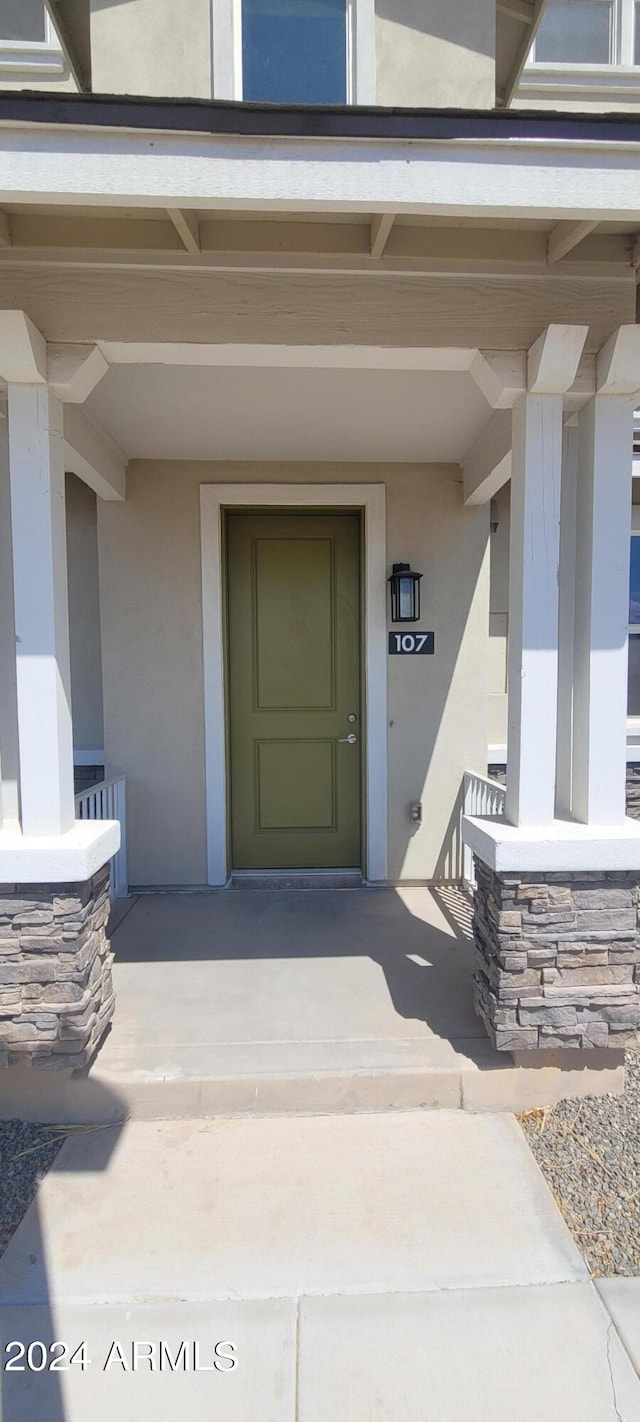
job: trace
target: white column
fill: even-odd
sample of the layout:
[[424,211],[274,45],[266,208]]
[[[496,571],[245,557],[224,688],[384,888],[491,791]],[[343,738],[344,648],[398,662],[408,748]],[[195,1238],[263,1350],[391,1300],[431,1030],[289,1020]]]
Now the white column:
[[16,683],[15,630],[12,564],[11,508],[9,476],[8,422],[5,409],[0,418],[0,825],[7,828],[19,828],[19,776]]
[[575,626],[576,524],[577,478],[578,464],[578,429],[576,424],[564,428],[561,485],[559,575],[558,676],[558,706],[556,788],[556,814],[560,817],[570,817],[572,804],[573,677]]
[[517,826],[545,825],[554,821],[555,801],[558,639],[558,580],[562,430],[562,395],[526,394],[513,410],[509,601],[507,782],[505,814],[508,822]]
[[11,492],[16,643],[16,669],[22,830],[25,835],[54,836],[70,830],[74,823],[73,754],[70,683],[62,405],[45,384],[9,384],[9,452]]
[[573,816],[583,824],[622,825],[625,815],[627,679],[627,642],[632,472],[633,396],[598,393],[579,415],[576,571],[576,602],[573,721]]

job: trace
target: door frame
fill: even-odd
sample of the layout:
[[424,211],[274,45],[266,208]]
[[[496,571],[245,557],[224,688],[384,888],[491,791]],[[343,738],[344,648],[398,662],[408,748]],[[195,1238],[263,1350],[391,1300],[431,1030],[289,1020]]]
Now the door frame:
[[365,744],[365,822],[364,873],[371,882],[387,879],[387,734],[386,493],[384,484],[267,484],[209,483],[200,486],[206,819],[208,884],[222,887],[229,878],[228,831],[227,698],[225,663],[225,617],[223,521],[226,510],[343,508],[361,512],[363,521],[364,686]]

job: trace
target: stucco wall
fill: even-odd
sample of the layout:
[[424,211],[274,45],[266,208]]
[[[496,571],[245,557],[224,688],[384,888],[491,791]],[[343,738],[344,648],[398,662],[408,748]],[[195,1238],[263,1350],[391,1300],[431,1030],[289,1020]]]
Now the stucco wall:
[[[126,772],[128,785],[130,880],[132,884],[202,884],[206,882],[204,742],[199,514],[199,485],[204,482],[274,482],[385,482],[387,493],[388,563],[408,560],[424,574],[422,627],[435,630],[436,653],[433,658],[389,658],[389,871],[391,878],[440,878],[450,873],[450,829],[464,768],[485,769],[487,726],[477,709],[487,702],[488,508],[464,509],[457,466],[273,466],[135,462],[130,466],[127,502],[98,505],[107,765]],[[423,801],[423,826],[411,826],[407,813],[411,800]]]
[[90,0],[92,83],[94,92],[169,97],[211,98],[211,0],[190,0],[185,4],[177,4],[173,0]]
[[428,0],[376,0],[377,103],[392,106],[493,108],[495,100],[495,0]]
[[66,508],[72,709],[74,744],[75,749],[100,750],[103,744],[102,674],[101,657],[96,497],[91,489],[72,474],[66,476]]
[[[375,0],[375,23],[377,102],[384,105],[493,107],[495,91],[495,0],[428,0]],[[170,0],[91,0],[92,85],[95,91],[168,96],[209,97],[212,92],[211,53],[211,0],[192,0],[179,8]]]

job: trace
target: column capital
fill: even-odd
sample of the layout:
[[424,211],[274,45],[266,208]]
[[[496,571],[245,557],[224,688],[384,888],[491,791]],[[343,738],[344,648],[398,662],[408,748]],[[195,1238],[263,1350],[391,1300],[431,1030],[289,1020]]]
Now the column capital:
[[533,394],[563,395],[574,384],[589,328],[583,325],[550,324],[531,347],[527,357],[527,390]]
[[556,323],[548,326],[528,351],[521,350],[511,351],[477,350],[468,369],[489,404],[495,409],[513,408],[526,393],[555,395],[564,394],[574,385],[588,333],[588,326]]
[[7,383],[20,384],[47,384],[47,347],[45,339],[23,310],[2,310],[0,314],[0,375]]
[[640,389],[640,326],[630,324],[619,327],[599,352],[596,364],[596,393],[602,395],[615,395],[632,396]]

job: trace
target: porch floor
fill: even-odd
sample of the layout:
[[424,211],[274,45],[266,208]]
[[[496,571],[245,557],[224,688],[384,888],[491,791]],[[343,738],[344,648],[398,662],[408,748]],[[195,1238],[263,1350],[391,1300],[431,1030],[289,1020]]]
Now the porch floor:
[[460,890],[446,888],[364,888],[344,890],[223,890],[218,892],[145,894],[116,902],[111,927],[117,1007],[112,1028],[87,1077],[72,1077],[60,1072],[6,1072],[0,1080],[0,1112],[4,1115],[8,1091],[15,1111],[35,1119],[98,1120],[127,1115],[145,1119],[200,1115],[434,1107],[513,1110],[551,1103],[563,1096],[623,1089],[621,1057],[610,1053],[547,1053],[546,1063],[515,1064],[509,1054],[494,1052],[472,1007],[471,901]]
[[462,1057],[491,1057],[482,1026],[472,1010],[471,903],[456,891],[361,889],[345,890],[229,890],[213,894],[140,895],[113,932],[117,1009],[113,1029],[99,1057],[99,1067],[118,1077],[144,1073],[168,1082],[215,1078],[230,1109],[300,1108],[378,1104],[393,1075],[396,1104],[423,1104],[418,1085],[429,1071],[438,1074],[427,1091],[426,1104],[459,1105],[458,1070]]

